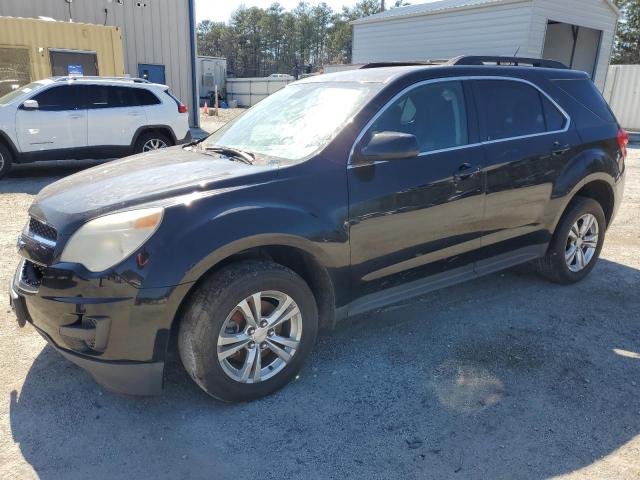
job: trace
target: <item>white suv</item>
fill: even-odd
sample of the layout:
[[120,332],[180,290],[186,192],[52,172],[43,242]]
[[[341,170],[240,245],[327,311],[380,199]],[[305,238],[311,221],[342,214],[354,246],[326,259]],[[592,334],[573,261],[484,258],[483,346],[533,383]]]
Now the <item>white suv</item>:
[[148,82],[140,79],[97,77],[61,77],[36,81],[0,97],[0,178],[7,173],[12,163],[20,163],[38,160],[59,159],[114,158],[161,148],[189,141],[191,137],[189,130],[187,108],[171,94],[167,86]]

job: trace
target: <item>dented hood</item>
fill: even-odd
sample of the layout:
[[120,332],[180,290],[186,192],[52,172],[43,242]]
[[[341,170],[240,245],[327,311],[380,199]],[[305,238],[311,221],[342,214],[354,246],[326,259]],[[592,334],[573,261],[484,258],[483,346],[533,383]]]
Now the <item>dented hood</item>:
[[274,167],[250,165],[235,161],[223,156],[204,154],[188,148],[172,147],[102,164],[67,177],[45,187],[36,197],[29,211],[31,215],[57,228],[60,233],[97,216],[138,205],[195,192],[227,187],[254,181],[248,178],[268,171],[275,171]]

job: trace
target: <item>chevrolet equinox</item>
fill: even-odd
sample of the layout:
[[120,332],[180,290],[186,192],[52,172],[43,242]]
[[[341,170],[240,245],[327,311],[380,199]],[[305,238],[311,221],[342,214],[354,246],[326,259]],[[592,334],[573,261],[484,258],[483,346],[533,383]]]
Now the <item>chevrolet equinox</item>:
[[623,194],[627,136],[588,76],[552,61],[495,57],[460,57],[441,64],[392,65],[370,64],[360,69],[306,78],[273,94],[201,142],[154,151],[97,166],[46,186],[35,199],[17,246],[22,257],[9,293],[20,326],[29,323],[62,355],[89,371],[103,386],[122,393],[146,395],[160,392],[168,347],[176,345],[186,371],[205,392],[225,402],[257,399],[282,387],[295,376],[312,350],[318,331],[330,330],[336,321],[519,264],[532,263],[544,277],[562,285],[580,281],[593,270]]

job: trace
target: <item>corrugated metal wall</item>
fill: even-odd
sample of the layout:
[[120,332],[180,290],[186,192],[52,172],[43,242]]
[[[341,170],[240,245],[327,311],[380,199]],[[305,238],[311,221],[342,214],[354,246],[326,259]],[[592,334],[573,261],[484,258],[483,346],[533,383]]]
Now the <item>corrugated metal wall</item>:
[[353,54],[353,63],[362,63],[384,61],[404,61],[446,58],[450,58],[460,55],[513,55],[516,49],[527,50],[528,40],[528,26],[531,16],[532,6],[530,1],[520,1],[513,3],[481,6],[420,16],[392,19],[354,25]]
[[121,6],[116,0],[87,0],[75,1],[69,4],[64,0],[0,0],[0,16],[9,16],[35,18],[43,16],[65,21],[69,21],[69,6],[74,21],[101,25],[105,24],[119,27],[122,33],[124,48],[124,60],[126,73],[138,77],[138,64],[164,64],[165,70],[166,82],[177,96],[194,112],[192,89],[189,0],[164,0],[124,1]]
[[604,95],[622,127],[633,132],[640,132],[640,65],[613,65],[609,67],[609,72],[605,86]]
[[253,78],[228,78],[226,86],[228,99],[237,101],[239,106],[248,107],[252,106],[268,96],[283,88],[289,83],[295,80],[294,79],[262,77],[257,77]]
[[123,75],[124,71],[122,41],[120,31],[117,27],[108,27],[77,23],[50,22],[23,18],[0,17],[0,47],[8,46],[12,47],[19,46],[27,48],[29,52],[31,67],[31,80],[46,78],[52,75],[49,57],[49,48],[93,51],[97,52],[98,69],[99,73],[106,76]]

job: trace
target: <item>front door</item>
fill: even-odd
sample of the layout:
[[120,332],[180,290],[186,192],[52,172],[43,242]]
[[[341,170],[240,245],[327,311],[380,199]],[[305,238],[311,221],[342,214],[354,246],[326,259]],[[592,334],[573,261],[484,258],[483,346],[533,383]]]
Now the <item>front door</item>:
[[350,205],[350,235],[354,294],[369,299],[375,291],[384,290],[392,297],[394,288],[415,281],[419,283],[427,276],[438,283],[446,278],[473,276],[474,251],[480,247],[483,209],[483,186],[480,172],[483,162],[482,146],[477,143],[475,122],[470,121],[472,107],[466,83],[461,81],[436,81],[417,84],[384,107],[355,147],[360,150],[375,132],[395,131],[416,135],[421,153],[414,158],[366,163],[352,163],[348,169]]
[[85,148],[87,144],[87,113],[84,103],[84,86],[63,84],[54,86],[30,98],[37,101],[39,105],[38,110],[25,110],[22,106],[17,110],[16,119],[16,131],[21,151],[26,153],[44,151],[76,149]]

